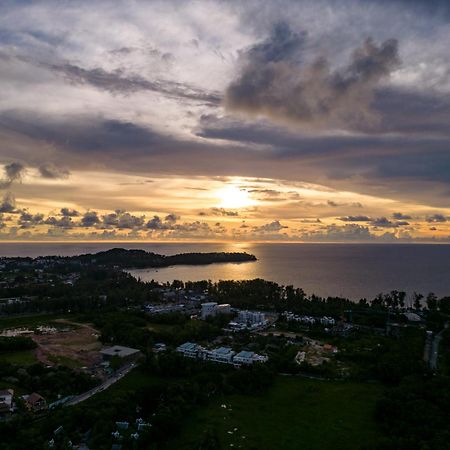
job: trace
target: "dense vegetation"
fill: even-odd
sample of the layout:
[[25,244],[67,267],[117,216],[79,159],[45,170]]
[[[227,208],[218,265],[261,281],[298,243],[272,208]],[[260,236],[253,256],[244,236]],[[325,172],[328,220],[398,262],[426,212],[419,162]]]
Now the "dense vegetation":
[[[30,414],[19,415],[8,421],[0,421],[0,450],[44,448],[49,439],[55,438],[55,448],[68,448],[68,441],[85,442],[94,450],[110,449],[115,441],[111,434],[116,428],[115,422],[125,420],[133,424],[139,418],[152,423],[137,442],[131,438],[131,432],[120,441],[124,449],[139,448],[164,450],[173,444],[173,448],[218,449],[233,442],[226,427],[208,419],[220,416],[222,404],[234,399],[241,408],[232,420],[248,424],[251,442],[241,448],[263,448],[276,440],[280,420],[295,414],[298,421],[292,424],[298,438],[287,432],[282,448],[295,448],[299,442],[304,449],[325,448],[358,448],[363,441],[367,450],[443,450],[448,448],[450,350],[450,329],[445,328],[450,318],[450,297],[415,294],[411,302],[402,291],[394,291],[355,303],[345,298],[308,295],[301,289],[259,279],[245,281],[145,283],[122,271],[123,267],[142,267],[175,264],[196,264],[251,257],[244,254],[195,254],[166,257],[144,252],[115,249],[108,252],[71,258],[27,259],[10,259],[2,273],[0,289],[1,311],[0,327],[37,326],[42,318],[50,320],[64,316],[75,322],[89,322],[98,330],[103,345],[118,344],[140,349],[145,356],[145,362],[115,386],[79,405],[49,412],[39,420]],[[36,391],[51,401],[59,397],[85,391],[97,382],[94,378],[61,366],[48,368],[29,359],[35,345],[32,339],[0,337],[0,388],[11,386],[20,394]],[[276,328],[260,334],[243,331],[230,335],[222,332],[230,317],[225,315],[198,321],[185,314],[172,313],[149,317],[144,311],[143,305],[165,303],[167,291],[177,296],[193,295],[244,309],[270,311],[274,316],[287,310],[299,315],[332,316],[338,324],[352,324],[347,334],[335,333],[321,325],[289,321],[281,314]],[[269,355],[268,364],[237,370],[232,367],[182,358],[172,349],[186,340],[209,346],[227,345],[238,351],[245,349]],[[322,365],[298,364],[294,359],[307,340],[317,339],[338,347],[338,353]],[[438,373],[434,375],[423,361],[425,330],[441,335]],[[335,442],[315,439],[309,413],[326,407],[324,421],[334,430]],[[185,434],[191,415],[204,421],[205,431]],[[153,353],[154,343],[167,343],[169,351],[159,354]],[[371,433],[338,422],[344,418],[367,428]],[[285,399],[295,398],[296,389],[302,393],[298,400],[301,412]],[[409,323],[405,314],[413,312],[420,318],[418,323]],[[360,393],[361,398],[351,397],[351,388]],[[62,426],[64,431],[55,436],[54,431]],[[263,438],[251,431],[256,426]],[[305,377],[321,378],[312,382]],[[244,408],[256,408],[256,414]]]

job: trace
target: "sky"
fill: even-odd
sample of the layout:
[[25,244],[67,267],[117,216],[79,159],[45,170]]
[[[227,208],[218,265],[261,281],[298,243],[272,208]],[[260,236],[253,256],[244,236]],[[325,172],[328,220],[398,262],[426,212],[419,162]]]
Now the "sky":
[[162,1],[117,0],[75,1],[3,0],[0,4],[0,240],[71,241],[171,241],[386,242],[450,242],[450,5],[447,1],[382,0]]

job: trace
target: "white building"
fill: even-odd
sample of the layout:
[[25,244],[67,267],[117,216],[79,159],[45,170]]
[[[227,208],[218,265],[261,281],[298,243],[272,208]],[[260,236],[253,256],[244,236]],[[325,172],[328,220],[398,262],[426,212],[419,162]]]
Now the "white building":
[[267,356],[260,355],[253,352],[247,351],[242,351],[240,352],[234,356],[233,360],[233,364],[238,365],[245,364],[249,365],[254,363],[257,362],[267,362],[268,358]]
[[182,354],[187,357],[194,358],[201,357],[204,351],[204,348],[197,344],[189,342],[187,342],[177,347],[176,351]]
[[211,316],[215,316],[218,314],[230,314],[231,312],[231,305],[229,304],[219,304],[215,302],[208,302],[206,303],[202,303],[201,306],[202,307],[201,314],[202,319],[204,319]]
[[266,323],[266,318],[264,313],[257,311],[240,310],[238,314],[236,321],[239,323],[246,324],[244,325],[250,326],[258,324],[262,324]]
[[236,354],[230,347],[221,347],[208,350],[194,343],[186,342],[178,347],[176,350],[180,353],[187,357],[226,364],[232,364],[238,367],[244,364],[248,365],[256,363],[264,363],[268,361],[268,356],[261,355],[248,351],[242,351]]
[[229,304],[218,304],[216,308],[216,313],[219,314],[230,314],[231,312],[231,305]]
[[6,390],[0,390],[0,414],[3,413],[7,413],[12,411],[13,407],[13,400],[14,392],[11,388]]
[[215,316],[216,314],[216,308],[218,304],[215,302],[209,302],[205,303],[201,303],[201,315],[202,319],[204,319],[210,316]]
[[226,347],[219,347],[221,348],[214,349],[206,352],[205,355],[205,359],[216,362],[225,363],[231,363],[235,352],[230,349],[232,348]]

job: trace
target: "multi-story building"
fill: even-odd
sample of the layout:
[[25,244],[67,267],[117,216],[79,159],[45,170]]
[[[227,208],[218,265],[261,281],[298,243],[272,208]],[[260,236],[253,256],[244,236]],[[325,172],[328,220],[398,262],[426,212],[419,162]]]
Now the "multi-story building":
[[187,342],[177,347],[176,351],[182,354],[187,357],[194,358],[202,357],[204,350],[204,348],[197,344],[189,342]]
[[211,316],[215,316],[218,314],[230,314],[231,312],[231,305],[229,304],[219,304],[216,302],[208,302],[206,303],[202,303],[201,306],[202,307],[201,311],[201,315],[202,319],[204,319]]
[[210,316],[215,316],[216,312],[217,302],[209,302],[205,303],[201,303],[201,315],[202,319],[204,319]]
[[210,351],[205,352],[204,357],[205,359],[216,362],[225,363],[231,363],[234,355],[235,353],[231,348],[227,347],[221,347],[219,348],[210,350]]
[[242,351],[240,352],[234,356],[233,360],[233,364],[238,366],[242,364],[246,364],[248,365],[252,364],[256,362],[267,362],[268,358],[267,356],[260,355],[250,351]]
[[250,326],[258,324],[262,324],[266,322],[266,317],[264,313],[257,311],[240,310],[238,314],[236,321],[239,323],[246,324],[244,325]]

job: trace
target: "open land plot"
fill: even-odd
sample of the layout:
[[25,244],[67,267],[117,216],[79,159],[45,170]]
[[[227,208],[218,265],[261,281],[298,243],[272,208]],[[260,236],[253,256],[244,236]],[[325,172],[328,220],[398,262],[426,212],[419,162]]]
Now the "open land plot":
[[198,409],[186,420],[180,436],[169,443],[167,448],[180,450],[196,448],[207,429],[213,430],[217,435],[223,448],[233,448],[267,450],[299,450],[356,450],[376,436],[377,432],[373,417],[375,404],[381,393],[381,387],[376,384],[368,384],[311,380],[298,377],[283,377],[279,376],[271,389],[260,396],[238,395],[223,396],[207,406]]
[[36,354],[38,359],[43,363],[49,365],[60,364],[74,368],[83,366],[90,367],[100,362],[101,358],[99,352],[101,345],[100,341],[98,340],[99,332],[90,325],[72,322],[62,319],[54,321],[56,323],[70,328],[65,330],[47,334],[35,334],[31,337],[37,344]]
[[10,353],[0,354],[0,361],[23,366],[32,364],[38,361],[46,365],[64,365],[72,368],[91,367],[99,363],[101,358],[98,352],[101,348],[101,344],[98,339],[99,333],[95,328],[88,324],[71,321],[60,315],[29,315],[4,318],[0,318],[0,333],[13,336],[17,335],[28,336],[37,344],[37,349]]

